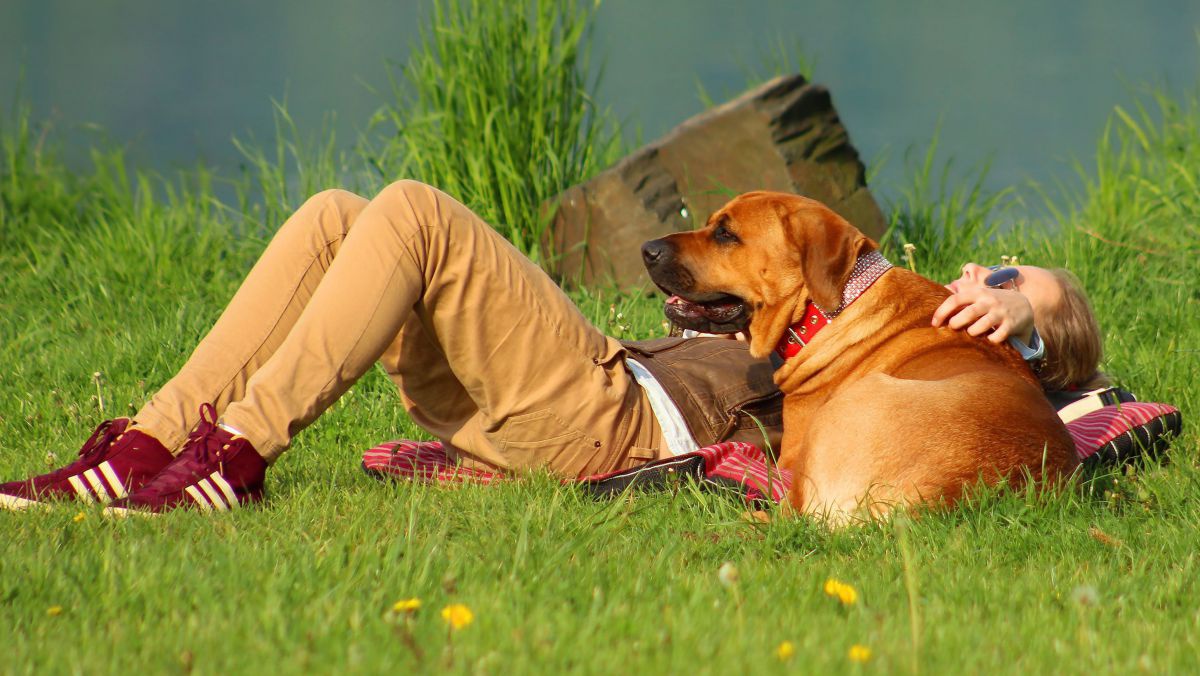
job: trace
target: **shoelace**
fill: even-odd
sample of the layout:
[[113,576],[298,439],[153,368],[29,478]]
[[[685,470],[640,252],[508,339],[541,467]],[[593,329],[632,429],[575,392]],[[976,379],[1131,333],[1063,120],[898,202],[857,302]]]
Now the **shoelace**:
[[101,423],[81,448],[78,459],[90,462],[99,458],[120,435],[113,427],[114,420],[107,420]]
[[200,420],[188,436],[185,453],[161,472],[153,483],[159,483],[160,479],[169,486],[177,487],[190,482],[196,475],[204,473],[215,464],[219,471],[223,471],[222,442],[216,434],[221,429],[217,424],[217,416],[215,408],[210,402],[200,406]]
[[104,454],[122,433],[118,433],[114,428],[114,420],[106,420],[100,424],[81,448],[76,460],[69,464],[50,473],[47,477],[53,481],[61,480],[80,471],[80,462],[85,466],[94,466],[100,461]]
[[215,463],[220,464],[222,459],[221,455],[222,445],[214,433],[220,430],[217,421],[217,415],[214,404],[206,403],[200,406],[200,421],[189,436],[187,444],[188,448],[194,451],[194,456],[207,466]]

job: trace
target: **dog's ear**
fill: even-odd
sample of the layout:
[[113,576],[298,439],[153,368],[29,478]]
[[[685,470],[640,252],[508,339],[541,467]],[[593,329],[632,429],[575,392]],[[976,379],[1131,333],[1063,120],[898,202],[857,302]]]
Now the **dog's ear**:
[[790,209],[784,217],[787,231],[800,255],[804,282],[813,301],[824,311],[831,312],[840,307],[844,288],[860,255],[878,247],[873,241],[843,218],[823,205],[816,205]]

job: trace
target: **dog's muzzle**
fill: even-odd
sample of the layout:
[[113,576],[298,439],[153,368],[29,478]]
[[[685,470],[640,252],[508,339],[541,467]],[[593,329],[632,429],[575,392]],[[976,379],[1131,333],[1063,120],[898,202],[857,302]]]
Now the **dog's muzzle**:
[[744,329],[749,320],[745,303],[738,297],[718,292],[695,293],[696,280],[691,270],[679,261],[675,246],[666,237],[646,242],[642,247],[643,262],[652,280],[663,291],[669,296],[664,306],[664,315],[677,326],[706,333],[733,333]]

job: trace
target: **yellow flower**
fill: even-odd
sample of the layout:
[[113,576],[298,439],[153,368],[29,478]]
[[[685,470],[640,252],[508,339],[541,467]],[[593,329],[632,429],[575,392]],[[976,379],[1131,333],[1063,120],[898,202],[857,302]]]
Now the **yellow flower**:
[[847,606],[855,604],[859,598],[856,589],[851,585],[832,578],[826,580],[824,587],[824,593],[831,597],[837,598],[842,604]]
[[848,657],[851,661],[861,663],[867,662],[871,658],[872,654],[869,647],[859,644],[853,644],[848,651]]
[[86,514],[81,511],[74,516],[72,520],[76,523],[82,522],[86,518]]
[[393,612],[400,614],[412,614],[419,610],[421,606],[421,601],[417,598],[401,599],[395,603],[392,608]]
[[473,612],[465,605],[461,604],[453,604],[444,608],[441,612],[442,617],[451,628],[455,630],[461,629],[467,626],[473,622],[474,616]]
[[47,608],[46,615],[52,617],[61,615],[63,611],[63,607],[59,605],[54,605]]
[[775,656],[781,661],[785,661],[791,658],[795,653],[795,649],[793,643],[789,641],[784,641],[775,649]]

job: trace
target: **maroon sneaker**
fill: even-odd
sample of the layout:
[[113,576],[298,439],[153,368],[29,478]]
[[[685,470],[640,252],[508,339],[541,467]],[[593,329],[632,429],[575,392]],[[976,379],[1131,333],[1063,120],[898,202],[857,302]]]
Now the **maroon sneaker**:
[[261,502],[263,495],[263,485],[267,464],[246,438],[235,435],[217,425],[215,409],[210,403],[201,407],[201,420],[191,434],[182,452],[155,477],[124,499],[114,502],[104,513],[114,516],[126,516],[132,513],[159,513],[183,507],[198,508],[203,511],[228,511],[244,505]]
[[68,465],[52,472],[25,480],[0,484],[0,509],[19,510],[34,506],[46,499],[74,499],[105,504],[125,497],[136,490],[170,463],[172,455],[157,439],[136,429],[129,429],[130,421],[127,417],[102,422],[80,450],[78,458]]

